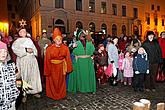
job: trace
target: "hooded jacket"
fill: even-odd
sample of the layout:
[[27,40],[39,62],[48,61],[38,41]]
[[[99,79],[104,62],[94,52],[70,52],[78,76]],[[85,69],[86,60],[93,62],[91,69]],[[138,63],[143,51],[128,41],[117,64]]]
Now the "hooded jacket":
[[147,54],[146,53],[142,54],[138,54],[134,57],[133,62],[133,70],[135,71],[135,75],[137,70],[139,73],[147,73],[147,70],[149,70],[149,62],[147,58]]

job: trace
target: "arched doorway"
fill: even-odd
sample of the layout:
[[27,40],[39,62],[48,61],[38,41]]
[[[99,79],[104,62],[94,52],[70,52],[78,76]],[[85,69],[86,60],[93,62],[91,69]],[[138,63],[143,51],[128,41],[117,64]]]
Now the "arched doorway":
[[122,34],[126,35],[126,26],[124,25],[122,25]]
[[104,34],[107,34],[107,27],[105,23],[104,23],[101,25],[101,29]]
[[76,28],[83,29],[83,24],[79,21],[77,21],[76,24]]
[[138,37],[139,35],[139,31],[138,26],[134,25],[133,30],[133,34],[137,35]]
[[58,27],[62,33],[65,33],[65,28],[64,21],[60,19],[57,19],[55,22],[55,27]]
[[92,21],[89,25],[89,31],[91,32],[95,32],[95,25]]
[[117,26],[118,25],[114,24],[112,26],[112,36],[117,36]]

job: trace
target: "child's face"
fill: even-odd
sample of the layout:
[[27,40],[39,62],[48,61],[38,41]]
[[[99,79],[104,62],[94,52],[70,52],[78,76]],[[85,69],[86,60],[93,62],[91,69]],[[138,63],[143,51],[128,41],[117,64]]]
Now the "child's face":
[[0,61],[5,61],[7,57],[7,50],[5,49],[0,49]]
[[103,51],[104,50],[104,46],[101,46],[100,49],[101,50]]
[[144,53],[144,49],[143,48],[139,48],[138,53],[139,54],[143,54]]
[[54,39],[55,44],[59,46],[62,44],[62,38],[57,36],[58,37]]
[[125,57],[129,57],[130,55],[130,53],[128,51],[125,55]]

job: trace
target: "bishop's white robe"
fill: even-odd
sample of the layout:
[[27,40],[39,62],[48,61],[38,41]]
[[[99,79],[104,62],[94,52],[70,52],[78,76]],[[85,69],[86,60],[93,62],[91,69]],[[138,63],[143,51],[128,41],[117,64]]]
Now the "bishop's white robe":
[[[34,56],[37,56],[37,50],[35,46],[30,38],[19,38],[13,43],[12,48],[13,52],[17,55],[16,63],[18,70],[21,74],[23,80],[24,80],[29,84],[31,85],[33,90],[30,90],[26,93],[33,94],[43,91],[42,90],[41,81],[39,69],[36,57]],[[33,53],[28,53],[25,48],[31,48],[33,49]]]

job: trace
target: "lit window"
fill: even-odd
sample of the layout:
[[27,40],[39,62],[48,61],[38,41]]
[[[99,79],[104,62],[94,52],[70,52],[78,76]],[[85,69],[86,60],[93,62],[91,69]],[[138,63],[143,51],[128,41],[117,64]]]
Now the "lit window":
[[112,12],[113,10],[112,14],[114,15],[117,15],[117,5],[116,4],[112,4]]
[[95,12],[95,0],[90,0],[89,3],[89,12]]
[[106,2],[101,2],[101,13],[105,14],[106,12]]

